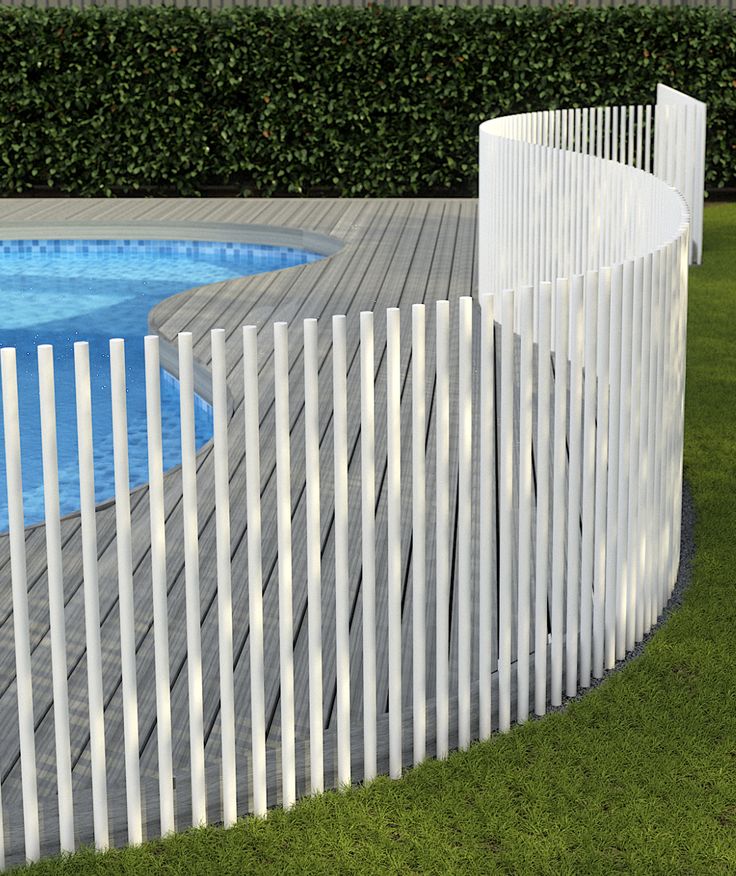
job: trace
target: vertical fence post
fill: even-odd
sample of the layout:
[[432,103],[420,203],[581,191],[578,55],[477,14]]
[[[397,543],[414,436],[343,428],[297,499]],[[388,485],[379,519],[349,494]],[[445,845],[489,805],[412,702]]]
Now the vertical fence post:
[[284,321],[273,324],[274,353],[276,472],[277,476],[277,517],[279,604],[279,637],[282,779],[282,806],[288,810],[296,800],[293,646],[291,494],[289,390],[289,370],[288,327]]
[[218,646],[220,685],[221,737],[223,812],[224,827],[233,826],[237,817],[237,782],[236,767],[232,605],[231,582],[230,508],[229,495],[227,369],[225,339],[225,329],[213,329],[211,335],[215,486],[218,624]]
[[89,355],[89,348],[87,342],[75,342],[74,347],[75,389],[80,489],[80,509],[84,590],[85,635],[89,710],[92,799],[95,845],[100,852],[108,847],[109,840],[104,722],[104,708],[100,628],[93,448]]
[[548,612],[548,593],[549,563],[548,558],[549,532],[550,420],[549,414],[551,385],[551,335],[552,287],[550,282],[542,282],[539,289],[540,306],[539,311],[538,357],[537,478],[535,573],[535,714],[541,716],[546,712],[547,688]]
[[643,624],[642,603],[640,591],[641,581],[639,574],[639,544],[640,534],[639,523],[640,461],[639,454],[640,424],[641,354],[643,303],[643,275],[644,263],[643,258],[638,258],[634,265],[632,319],[631,398],[631,417],[629,438],[628,507],[628,597],[626,617],[626,650],[630,651],[641,638]]
[[479,627],[479,735],[481,740],[490,738],[492,730],[492,640],[493,636],[492,589],[495,582],[491,545],[495,535],[493,517],[494,496],[492,492],[495,461],[495,404],[494,295],[485,293],[481,298],[481,360],[480,375],[481,387],[480,410],[480,470],[479,603],[478,607]]
[[618,504],[617,523],[617,593],[616,660],[624,659],[626,653],[627,627],[632,626],[632,619],[628,618],[629,589],[632,585],[629,567],[628,534],[629,488],[629,438],[631,414],[632,320],[634,265],[632,261],[628,261],[623,265],[622,278],[622,299],[621,303],[622,317],[620,343],[620,395],[619,418]]
[[567,513],[566,470],[568,342],[569,327],[568,322],[570,285],[568,280],[558,280],[555,289],[556,308],[555,317],[554,382],[553,493],[551,633],[551,675],[550,698],[552,706],[560,706],[562,697],[564,616],[565,578],[565,533]]
[[75,847],[70,744],[63,573],[62,566],[58,467],[53,348],[49,345],[40,345],[37,349],[38,358],[46,541],[49,599],[49,614],[52,660],[53,694],[60,838],[61,852],[72,852]]
[[663,542],[664,524],[663,488],[664,470],[663,461],[665,444],[664,437],[664,403],[665,339],[667,284],[667,249],[664,245],[658,252],[659,269],[657,295],[656,324],[657,345],[655,443],[654,464],[654,512],[653,517],[655,538],[651,539],[654,550],[653,564],[653,579],[655,594],[656,617],[660,616],[665,602],[661,546]]
[[142,841],[142,821],[139,760],[139,739],[136,670],[136,649],[132,565],[129,473],[124,340],[112,338],[109,343],[111,376],[117,548],[122,675],[128,839],[131,846]]
[[401,536],[400,407],[401,377],[400,366],[400,309],[391,307],[387,312],[387,493],[388,515],[388,629],[389,713],[389,754],[391,778],[400,778],[402,770],[402,678],[401,655]]
[[639,522],[638,532],[637,575],[639,583],[639,592],[636,623],[636,641],[640,642],[651,626],[651,608],[648,598],[648,581],[646,571],[646,561],[648,530],[648,510],[647,501],[650,470],[648,458],[649,438],[649,396],[650,378],[652,258],[650,253],[643,258],[641,337],[641,358],[640,395],[640,425],[637,457],[639,461],[637,518]]
[[583,498],[582,503],[580,626],[580,686],[586,689],[590,684],[592,664],[593,580],[595,533],[596,421],[596,345],[598,272],[590,271],[585,276],[584,310],[585,327],[584,338],[584,387],[583,410],[582,471]]
[[605,618],[605,666],[608,670],[614,667],[616,659],[617,601],[619,586],[617,571],[618,534],[617,528],[619,452],[621,383],[620,362],[621,358],[622,282],[623,265],[619,264],[614,265],[611,274],[609,365],[610,390],[608,476],[607,488],[606,583]]
[[511,669],[512,619],[513,483],[513,434],[514,372],[514,290],[504,290],[502,294],[501,345],[501,409],[500,413],[499,500],[499,631],[498,668],[499,730],[506,733],[511,727]]
[[582,457],[583,369],[583,297],[584,277],[576,274],[572,281],[569,320],[570,398],[569,470],[568,483],[567,546],[567,589],[565,649],[566,659],[566,696],[576,696],[578,685],[578,642],[580,630],[579,616],[580,604],[580,566],[581,534],[580,529],[582,516],[581,499]]
[[267,789],[265,727],[265,699],[262,588],[262,547],[259,407],[257,327],[243,326],[244,378],[244,413],[247,508],[248,565],[251,710],[251,734],[253,773],[253,814],[260,817],[267,815]]
[[649,334],[650,354],[648,403],[649,408],[648,421],[648,445],[647,456],[649,468],[647,484],[647,529],[646,568],[645,579],[647,583],[649,629],[658,619],[657,591],[655,577],[656,571],[654,561],[658,536],[656,522],[655,492],[657,469],[656,463],[657,443],[657,373],[659,306],[660,262],[660,251],[653,254],[652,263]]
[[449,749],[448,735],[449,729],[449,610],[450,557],[449,428],[450,411],[449,398],[449,301],[444,300],[436,302],[436,535],[436,719],[437,759],[446,759]]
[[26,858],[30,861],[38,860],[40,853],[38,804],[29,625],[27,599],[27,578],[25,545],[18,393],[15,348],[6,347],[0,350],[8,507],[14,633],[16,668],[24,832]]
[[317,319],[308,319],[303,322],[304,342],[305,439],[307,527],[308,628],[309,634],[309,710],[310,732],[310,781],[312,793],[317,794],[324,790],[324,782],[322,666],[321,583],[321,528],[320,517],[319,392],[318,325]]
[[147,430],[151,551],[156,691],[156,713],[158,758],[160,826],[162,836],[175,830],[170,692],[166,557],[161,412],[159,338],[150,334],[144,340],[146,383]]
[[201,618],[198,539],[196,464],[194,416],[193,361],[191,332],[183,332],[178,335],[178,359],[180,386],[183,516],[186,596],[187,655],[192,813],[192,825],[197,826],[206,824],[206,805],[201,641]]
[[611,268],[605,267],[600,270],[598,275],[596,367],[597,382],[596,435],[595,528],[593,611],[593,674],[595,678],[602,678],[605,658],[605,623],[607,544],[606,514],[607,510],[607,471],[609,455],[608,441],[609,375],[609,335],[611,276]]
[[517,702],[516,717],[518,723],[526,722],[529,712],[529,680],[531,572],[532,543],[531,538],[532,486],[533,375],[533,303],[534,291],[532,287],[525,287],[520,290],[520,318],[518,328],[520,343],[519,405],[519,507],[518,528],[517,637]]
[[371,781],[377,775],[376,706],[376,637],[375,614],[375,468],[374,349],[373,312],[361,312],[360,317],[361,418],[361,508],[363,643],[364,755],[364,781]]
[[413,735],[413,763],[418,764],[425,760],[426,740],[426,594],[426,496],[425,473],[426,412],[425,391],[425,305],[416,303],[412,308],[412,575],[412,607]]
[[471,606],[471,550],[472,520],[471,516],[472,492],[472,297],[460,297],[459,302],[458,325],[459,376],[458,397],[458,559],[457,615],[458,623],[458,747],[462,750],[470,746]]
[[347,435],[347,378],[346,317],[341,315],[332,317],[333,343],[333,395],[335,539],[336,662],[336,696],[338,763],[338,785],[351,784],[350,711],[349,618],[348,456]]

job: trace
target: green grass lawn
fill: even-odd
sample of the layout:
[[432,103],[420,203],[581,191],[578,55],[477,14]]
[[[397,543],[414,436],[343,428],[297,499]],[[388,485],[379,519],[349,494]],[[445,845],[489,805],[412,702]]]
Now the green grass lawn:
[[698,516],[692,583],[682,605],[650,642],[644,654],[571,707],[450,757],[447,762],[428,762],[396,783],[382,777],[369,787],[300,802],[288,815],[278,810],[262,821],[248,820],[227,831],[212,827],[100,856],[85,850],[65,860],[47,861],[28,869],[33,874],[265,873],[282,874],[360,873],[705,874],[736,873],[736,204],[716,204],[706,208],[704,265],[691,272],[689,317],[685,461]]

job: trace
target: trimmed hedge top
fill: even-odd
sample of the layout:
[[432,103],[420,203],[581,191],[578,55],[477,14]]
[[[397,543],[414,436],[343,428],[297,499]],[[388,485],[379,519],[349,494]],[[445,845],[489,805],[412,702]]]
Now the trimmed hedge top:
[[477,140],[480,121],[501,114],[564,107],[653,102],[658,80],[708,102],[707,186],[736,185],[736,15],[709,8],[623,7],[597,10],[560,7],[492,8],[375,8],[235,8],[219,11],[168,7],[63,9],[1,8],[0,18],[0,193],[9,194],[40,185],[83,196],[174,190],[178,195],[195,195],[206,185],[238,185],[243,194],[307,194],[321,189],[343,196],[387,196],[449,192],[473,193],[477,184]]

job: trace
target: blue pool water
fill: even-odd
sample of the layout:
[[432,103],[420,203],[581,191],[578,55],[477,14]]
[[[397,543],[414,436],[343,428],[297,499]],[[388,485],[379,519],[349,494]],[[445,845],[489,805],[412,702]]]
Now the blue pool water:
[[[109,338],[125,338],[130,480],[131,488],[148,481],[143,338],[147,331],[147,314],[158,301],[190,287],[315,261],[320,255],[293,248],[232,243],[177,241],[48,241],[0,241],[0,346],[13,346],[17,351],[25,525],[41,522],[44,518],[37,352],[38,344],[53,344],[54,354],[61,513],[66,514],[79,510],[79,491],[73,353],[73,342],[85,339],[90,345],[96,500],[101,502],[114,496],[109,354]],[[165,469],[181,463],[178,382],[162,371],[162,426]],[[8,512],[2,413],[0,408],[0,532],[8,530]],[[212,411],[205,402],[197,398],[195,418],[197,448],[212,436]]]

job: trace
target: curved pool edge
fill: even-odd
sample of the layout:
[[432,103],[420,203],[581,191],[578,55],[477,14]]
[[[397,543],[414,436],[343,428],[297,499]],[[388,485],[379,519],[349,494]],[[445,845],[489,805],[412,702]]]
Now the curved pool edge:
[[[307,250],[326,258],[342,250],[346,242],[334,236],[306,229],[253,223],[160,222],[142,223],[132,221],[106,223],[97,225],[89,223],[32,223],[0,224],[0,236],[5,240],[89,239],[198,240],[292,247]],[[164,334],[155,317],[156,311],[172,299],[182,295],[188,297],[213,284],[207,283],[176,292],[156,304],[148,313],[149,332],[159,336],[160,366],[173,377],[179,380],[178,351],[175,340]],[[193,360],[194,391],[208,404],[212,406],[212,377],[210,367],[195,356]],[[225,283],[284,271],[295,267],[304,269],[320,261],[281,268],[235,278]],[[228,382],[227,386],[228,422],[232,419],[235,409],[235,402]],[[214,441],[213,436],[196,451],[197,465],[202,456],[208,452]],[[95,504],[95,511],[114,506],[115,496]],[[45,519],[23,527],[26,532],[45,527]],[[79,517],[82,512],[78,509],[60,517],[61,522]],[[148,488],[148,481],[129,490],[131,497]],[[164,471],[164,478],[176,473],[182,467],[180,463]],[[0,538],[8,537],[8,532],[1,532]]]
[[5,223],[0,224],[0,234],[3,239],[77,239],[81,238],[104,239],[198,240],[292,247],[309,250],[323,256],[330,256],[344,247],[344,241],[330,235],[305,229],[254,223],[160,222],[130,222],[88,223],[31,222]]

